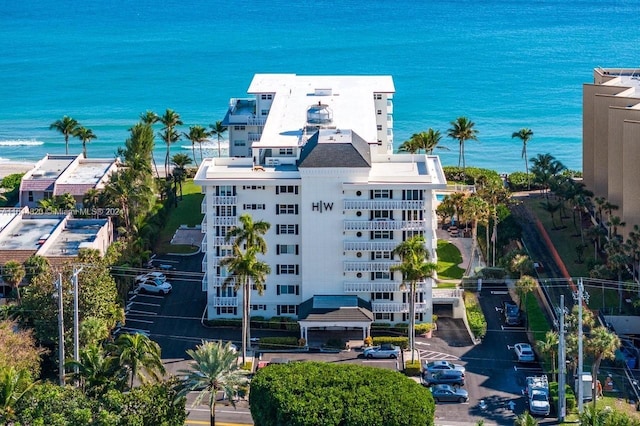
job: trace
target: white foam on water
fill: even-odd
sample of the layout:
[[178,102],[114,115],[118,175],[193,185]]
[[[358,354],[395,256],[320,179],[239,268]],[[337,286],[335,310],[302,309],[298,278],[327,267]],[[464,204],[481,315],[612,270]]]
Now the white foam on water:
[[0,146],[40,146],[44,144],[44,142],[33,139],[28,140],[16,139],[10,139],[8,140],[0,140]]

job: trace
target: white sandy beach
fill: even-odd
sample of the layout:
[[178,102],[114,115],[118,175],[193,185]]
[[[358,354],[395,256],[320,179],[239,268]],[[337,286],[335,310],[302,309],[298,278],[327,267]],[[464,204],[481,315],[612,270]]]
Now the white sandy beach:
[[5,160],[7,161],[0,161],[0,179],[1,179],[8,175],[16,173],[22,173],[26,172],[34,167],[36,163],[34,162],[24,162]]

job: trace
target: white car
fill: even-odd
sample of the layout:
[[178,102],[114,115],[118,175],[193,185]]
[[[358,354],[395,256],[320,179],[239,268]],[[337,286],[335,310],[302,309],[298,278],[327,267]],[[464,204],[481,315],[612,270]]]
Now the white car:
[[528,363],[529,362],[535,362],[535,354],[530,344],[526,343],[519,343],[514,346],[516,355],[518,362]]
[[383,345],[367,348],[365,349],[363,354],[365,358],[398,358],[401,351],[399,346],[395,346],[390,344],[381,344]]
[[138,287],[141,292],[156,294],[164,295],[169,294],[172,290],[172,285],[166,281],[162,281],[158,279],[147,279],[139,282]]
[[423,366],[425,370],[431,373],[444,370],[455,370],[459,371],[463,373],[465,372],[465,367],[457,364],[454,364],[448,361],[442,360],[435,360],[437,361],[425,362]]

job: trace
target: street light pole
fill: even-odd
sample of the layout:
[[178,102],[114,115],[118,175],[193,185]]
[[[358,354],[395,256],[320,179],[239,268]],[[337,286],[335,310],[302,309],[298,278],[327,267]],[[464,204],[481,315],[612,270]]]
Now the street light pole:
[[80,360],[79,351],[79,318],[78,311],[79,313],[78,292],[78,274],[83,270],[82,266],[81,268],[74,267],[72,278],[73,286],[73,296],[74,312],[73,316],[74,328],[74,359],[76,362],[74,369],[76,375],[79,371],[79,364]]
[[559,365],[558,390],[558,418],[559,422],[564,422],[566,411],[565,389],[566,371],[566,364],[565,360],[566,356],[565,351],[565,320],[564,316],[565,310],[564,299],[564,295],[560,295],[559,324],[559,340],[558,361]]
[[55,285],[57,291],[58,307],[58,321],[59,343],[59,377],[60,385],[64,387],[65,381],[65,370],[64,363],[65,359],[64,338],[64,329],[63,306],[63,293],[62,274],[60,273],[57,281]]

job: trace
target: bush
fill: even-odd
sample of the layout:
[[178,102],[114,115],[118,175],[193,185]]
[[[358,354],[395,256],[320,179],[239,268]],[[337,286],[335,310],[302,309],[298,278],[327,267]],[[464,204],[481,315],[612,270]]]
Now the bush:
[[241,366],[241,370],[248,371],[252,371],[253,369],[253,365],[251,361],[247,361]]
[[266,328],[266,324],[267,322],[263,316],[252,316],[250,319],[250,324],[251,328],[255,328],[260,329]]
[[471,185],[477,184],[478,180],[485,180],[489,182],[502,184],[502,179],[496,170],[472,167],[466,167],[464,170],[464,180],[463,177],[463,170],[461,167],[451,166],[445,166],[443,169],[448,182],[449,181]]
[[421,374],[421,364],[419,360],[412,361],[414,362],[408,361],[406,362],[404,371],[405,375],[410,376],[420,376]]
[[405,335],[408,331],[409,324],[407,323],[395,323],[391,329],[391,330],[400,333],[404,333]]
[[486,335],[487,327],[487,323],[483,313],[475,297],[472,293],[465,291],[464,294],[464,299],[468,323],[472,332],[476,338],[482,338]]
[[281,336],[277,337],[262,337],[259,342],[259,349],[285,350],[290,350],[298,348],[298,338],[291,336]]
[[416,324],[415,329],[416,336],[417,335],[425,334],[433,330],[433,324],[431,323],[419,323],[421,324]]
[[[528,186],[527,174],[524,172],[515,172],[508,175],[508,179],[509,189],[512,191],[520,191],[527,190]],[[533,188],[534,177],[530,172],[529,175],[529,181]]]
[[344,349],[345,347],[345,342],[341,339],[337,338],[333,338],[328,340],[325,344],[325,347],[332,348],[340,349]]
[[267,325],[268,323],[268,328],[273,329],[286,330],[295,331],[299,331],[299,325],[296,320],[290,317],[282,317],[276,316],[269,319]]
[[432,426],[434,422],[435,406],[429,390],[397,372],[371,367],[349,364],[337,364],[312,362],[295,363],[272,365],[257,372],[252,381],[249,396],[249,406],[256,426],[297,425],[351,426],[360,425],[385,425],[389,426],[410,425],[421,425]]
[[378,336],[373,338],[373,345],[376,346],[383,344],[391,344],[399,346],[401,349],[405,350],[409,347],[409,342],[408,337],[388,336]]
[[491,267],[486,267],[482,269],[478,275],[482,278],[491,279],[504,279],[506,276],[506,272],[503,268]]
[[[571,385],[565,384],[565,397],[566,407],[568,411],[576,409],[577,404],[577,400]],[[558,382],[549,382],[549,390],[550,402],[553,407],[557,407],[559,398],[558,393]]]
[[367,346],[372,346],[373,342],[373,340],[371,336],[367,336],[364,340],[364,345]]
[[238,328],[242,327],[242,319],[238,318],[230,318],[226,319],[222,318],[220,319],[206,320],[205,322],[207,326],[214,327],[238,327]]
[[384,330],[392,328],[390,323],[374,323],[371,325],[371,329],[373,330],[380,329],[384,329]]

